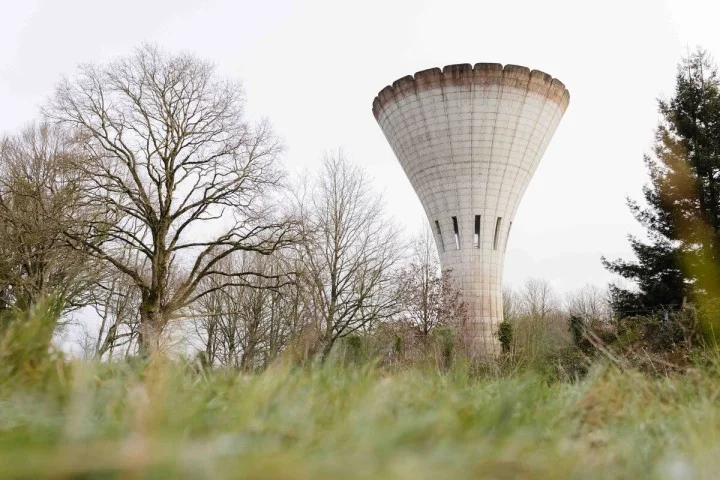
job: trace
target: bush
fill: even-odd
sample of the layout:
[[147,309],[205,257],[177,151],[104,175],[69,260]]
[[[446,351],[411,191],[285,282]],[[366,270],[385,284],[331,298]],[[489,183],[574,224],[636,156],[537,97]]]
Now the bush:
[[457,355],[456,351],[458,346],[456,330],[452,327],[448,326],[443,326],[435,328],[431,335],[432,343],[434,348],[436,361],[441,368],[446,369],[450,367]]
[[543,370],[548,360],[561,350],[573,344],[567,328],[567,318],[560,314],[552,314],[544,317],[539,317],[531,315],[522,315],[515,318],[512,323],[512,352],[513,361],[517,367]]
[[628,367],[638,368],[646,372],[664,374],[674,371],[683,371],[693,365],[694,352],[703,347],[704,341],[698,325],[697,319],[694,311],[688,310],[661,312],[655,315],[627,317],[617,321],[616,340],[609,344],[609,348],[619,361]]
[[626,338],[630,338],[634,343],[641,343],[644,348],[656,353],[668,352],[680,348],[691,348],[693,344],[701,344],[702,340],[694,313],[688,310],[683,311],[665,312],[656,315],[646,316],[636,316],[623,319],[618,323],[618,333]]
[[342,363],[346,365],[357,365],[371,361],[372,354],[369,352],[367,339],[356,333],[341,339],[339,343],[341,355]]
[[585,329],[585,325],[583,320],[581,316],[575,315],[571,315],[569,319],[569,331],[571,332],[575,346],[579,347],[583,338]]
[[507,321],[502,321],[499,325],[497,334],[500,342],[502,351],[504,354],[508,354],[511,350],[513,342],[513,329],[512,324]]
[[592,359],[576,346],[572,345],[564,348],[548,356],[545,363],[546,367],[544,373],[547,379],[555,381],[576,381],[586,376],[592,363]]
[[25,311],[16,311],[6,314],[4,323],[5,327],[0,338],[0,381],[12,380],[33,383],[38,382],[42,383],[57,380],[62,380],[64,365],[62,353],[52,345],[52,341],[59,314],[59,310],[53,299],[48,299]]

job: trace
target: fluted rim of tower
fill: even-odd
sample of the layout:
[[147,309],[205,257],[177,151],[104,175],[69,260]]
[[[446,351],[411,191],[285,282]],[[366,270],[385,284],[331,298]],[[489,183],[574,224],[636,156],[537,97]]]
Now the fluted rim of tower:
[[408,75],[399,79],[382,89],[373,101],[373,114],[377,120],[381,110],[388,104],[412,94],[416,94],[422,91],[449,86],[458,86],[478,84],[483,85],[497,85],[510,86],[534,92],[545,96],[549,99],[558,103],[564,111],[568,106],[570,98],[569,92],[562,82],[546,73],[538,70],[531,70],[527,67],[510,64],[504,65],[496,63],[478,63],[474,65],[468,63],[448,65],[442,68],[432,68],[416,72],[414,76]]

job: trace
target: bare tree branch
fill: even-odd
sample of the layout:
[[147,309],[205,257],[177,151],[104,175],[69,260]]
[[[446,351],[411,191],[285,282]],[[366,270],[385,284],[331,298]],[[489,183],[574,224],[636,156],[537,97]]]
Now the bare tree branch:
[[[239,83],[217,79],[212,66],[187,54],[169,55],[147,44],[130,56],[103,66],[83,66],[75,79],[61,82],[45,114],[51,119],[75,129],[84,157],[75,165],[84,176],[84,208],[94,215],[65,232],[70,241],[129,278],[141,294],[139,343],[146,353],[156,348],[163,329],[174,313],[214,290],[198,288],[205,278],[217,275],[216,264],[236,251],[255,252],[267,255],[291,242],[290,222],[277,215],[272,199],[283,178],[276,164],[281,147],[266,122],[253,127],[243,119],[244,94]],[[139,253],[135,261],[123,253],[127,248]],[[230,286],[235,275],[216,276]]]

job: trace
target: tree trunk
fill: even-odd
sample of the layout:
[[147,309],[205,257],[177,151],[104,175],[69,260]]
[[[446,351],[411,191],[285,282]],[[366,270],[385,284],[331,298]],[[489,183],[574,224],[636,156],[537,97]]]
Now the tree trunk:
[[140,320],[138,340],[139,352],[142,357],[150,357],[158,353],[160,345],[160,338],[164,325],[163,319],[165,315],[158,309],[150,309],[145,305],[141,305]]
[[331,351],[334,344],[331,332],[324,340],[320,359],[322,364],[326,361],[329,356]]

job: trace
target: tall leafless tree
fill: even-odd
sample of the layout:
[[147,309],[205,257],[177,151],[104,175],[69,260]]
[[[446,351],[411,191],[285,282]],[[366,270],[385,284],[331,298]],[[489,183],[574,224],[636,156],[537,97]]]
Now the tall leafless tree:
[[375,322],[389,317],[399,311],[396,270],[403,251],[398,231],[385,215],[382,197],[371,190],[366,174],[347,160],[342,152],[325,156],[321,171],[308,190],[299,193],[297,198],[300,215],[303,220],[304,246],[304,261],[307,267],[309,285],[312,290],[312,313],[319,323],[322,338],[321,355],[325,359],[337,340],[361,329],[367,329]]
[[69,248],[63,234],[68,219],[76,219],[81,203],[80,179],[70,166],[77,153],[69,135],[61,129],[45,123],[30,126],[18,135],[0,140],[0,289],[3,305],[28,308],[47,296],[52,296],[60,312],[79,308],[87,304],[93,281],[95,268],[81,253]]
[[[139,337],[140,351],[146,354],[157,349],[164,326],[183,309],[207,294],[230,285],[242,285],[258,273],[250,271],[224,271],[216,266],[235,251],[250,251],[268,255],[289,241],[288,223],[272,211],[271,196],[282,179],[276,163],[281,148],[266,122],[251,126],[243,117],[244,95],[239,83],[219,79],[211,65],[187,54],[171,55],[145,45],[131,55],[104,66],[84,65],[76,78],[61,81],[45,114],[51,119],[74,129],[84,154],[76,166],[84,175],[85,208],[95,213],[93,217],[65,233],[77,248],[90,249],[92,255],[128,278],[137,288],[141,295]],[[223,280],[210,287],[202,281],[210,275]],[[133,260],[126,251],[138,251],[140,260]]]

